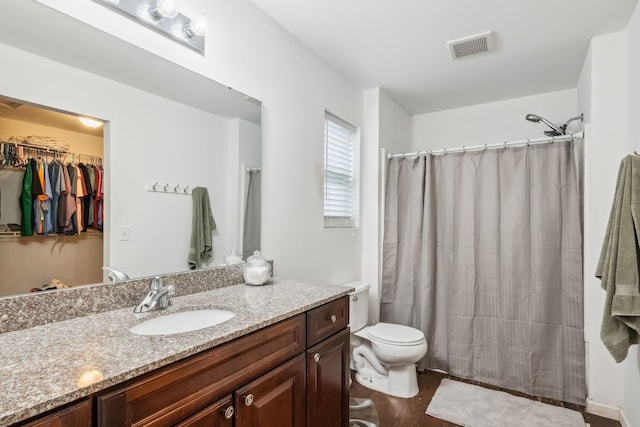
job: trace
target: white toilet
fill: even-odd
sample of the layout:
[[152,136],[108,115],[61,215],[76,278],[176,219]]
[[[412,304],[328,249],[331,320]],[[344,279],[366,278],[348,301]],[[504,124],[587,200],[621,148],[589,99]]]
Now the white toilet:
[[418,392],[416,368],[415,364],[426,354],[427,344],[423,333],[417,329],[406,326],[386,323],[381,323],[371,326],[367,326],[368,318],[368,307],[369,285],[358,282],[349,282],[343,286],[356,288],[350,295],[351,360],[351,369],[356,371],[356,381],[366,387],[389,395],[406,398],[415,396]]

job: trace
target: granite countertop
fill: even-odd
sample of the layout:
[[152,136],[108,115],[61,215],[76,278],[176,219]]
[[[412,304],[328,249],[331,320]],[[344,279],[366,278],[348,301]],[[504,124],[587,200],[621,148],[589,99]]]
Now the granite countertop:
[[[308,310],[347,294],[349,288],[290,280],[275,279],[263,286],[235,285],[173,298],[173,305],[167,309],[150,313],[134,314],[131,307],[89,315],[58,322],[0,334],[0,416],[0,426],[6,426],[95,393],[122,382]],[[180,311],[204,308],[220,308],[234,311],[236,316],[221,324],[195,331],[172,335],[143,336],[130,333],[129,328],[149,318]],[[90,371],[97,371],[102,379],[83,387],[78,386],[79,377]]]

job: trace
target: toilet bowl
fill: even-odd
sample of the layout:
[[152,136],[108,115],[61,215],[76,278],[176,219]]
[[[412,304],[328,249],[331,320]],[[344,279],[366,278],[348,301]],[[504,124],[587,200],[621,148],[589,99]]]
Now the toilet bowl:
[[355,379],[359,383],[368,388],[390,395],[407,398],[415,396],[418,392],[417,376],[415,364],[426,354],[427,344],[423,333],[417,329],[402,325],[383,323],[367,326],[368,316],[368,293],[369,285],[358,282],[351,282],[344,285],[356,289],[350,295],[351,360],[350,365],[351,369],[356,371]]

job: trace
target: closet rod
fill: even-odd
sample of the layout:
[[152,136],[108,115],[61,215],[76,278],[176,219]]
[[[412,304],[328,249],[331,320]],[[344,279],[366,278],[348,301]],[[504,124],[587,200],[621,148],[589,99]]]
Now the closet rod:
[[533,139],[529,139],[514,141],[506,141],[502,143],[477,145],[473,146],[465,146],[454,148],[446,148],[434,150],[426,150],[408,153],[389,154],[386,156],[390,159],[392,158],[416,156],[429,154],[436,155],[446,154],[460,152],[475,151],[499,148],[507,148],[516,145],[533,145],[570,140],[577,138],[583,138],[584,136],[582,131],[569,135],[565,135]]
[[80,153],[74,152],[64,149],[51,148],[19,142],[0,140],[0,143],[5,144],[10,144],[16,146],[20,146],[29,150],[42,151],[49,153],[60,154],[65,154],[75,156],[89,157],[98,158],[102,159],[102,155],[94,154]]

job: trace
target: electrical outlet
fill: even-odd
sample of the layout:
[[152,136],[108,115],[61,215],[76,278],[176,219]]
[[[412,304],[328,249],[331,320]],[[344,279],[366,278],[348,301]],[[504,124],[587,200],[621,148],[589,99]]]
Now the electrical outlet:
[[130,227],[128,226],[122,226],[120,232],[120,240],[123,241],[129,241],[130,239]]

